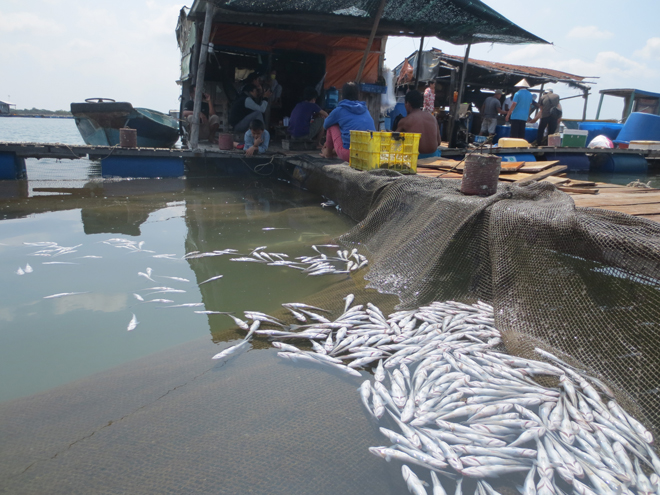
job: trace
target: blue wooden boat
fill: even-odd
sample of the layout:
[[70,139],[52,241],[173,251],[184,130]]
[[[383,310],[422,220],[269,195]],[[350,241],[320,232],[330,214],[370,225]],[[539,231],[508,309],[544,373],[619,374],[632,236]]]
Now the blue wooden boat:
[[178,120],[163,113],[144,108],[134,108],[129,102],[116,102],[110,99],[102,98],[91,98],[82,103],[71,103],[71,111],[78,129],[85,143],[89,145],[106,146],[115,146],[119,144],[119,128],[131,128],[137,131],[137,147],[166,148],[172,147],[177,141],[179,137]]

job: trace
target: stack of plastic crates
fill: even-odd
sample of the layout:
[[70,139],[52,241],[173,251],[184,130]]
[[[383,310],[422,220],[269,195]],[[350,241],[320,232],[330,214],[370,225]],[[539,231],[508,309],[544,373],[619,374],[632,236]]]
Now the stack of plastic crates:
[[350,156],[350,166],[358,170],[389,169],[405,174],[415,174],[417,169],[418,150],[421,134],[414,133],[381,132],[359,131],[351,131]]

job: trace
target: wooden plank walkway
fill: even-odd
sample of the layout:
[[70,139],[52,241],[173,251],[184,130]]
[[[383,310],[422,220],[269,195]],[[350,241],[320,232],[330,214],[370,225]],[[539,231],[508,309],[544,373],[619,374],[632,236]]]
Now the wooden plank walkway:
[[[563,168],[554,166],[554,162],[546,162],[535,167],[530,166],[525,174],[525,166],[513,173],[502,173],[499,178],[501,182],[510,182],[523,183],[530,180],[535,176],[542,180],[552,183],[571,196],[577,207],[588,207],[604,209],[628,214],[634,216],[660,222],[660,189],[654,189],[639,187],[631,187],[612,184],[575,180],[565,176]],[[432,158],[418,161],[418,174],[430,178],[462,178],[463,163],[456,160]],[[553,175],[542,177],[547,173],[554,171]],[[540,169],[544,172],[532,173]]]

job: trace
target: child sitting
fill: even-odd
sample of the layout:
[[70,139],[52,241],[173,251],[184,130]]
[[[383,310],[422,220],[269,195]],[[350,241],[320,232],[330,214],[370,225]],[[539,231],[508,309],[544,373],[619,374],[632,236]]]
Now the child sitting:
[[267,151],[269,144],[270,136],[268,131],[264,129],[264,123],[260,120],[256,119],[251,122],[249,127],[244,136],[244,148],[247,156],[252,156],[256,153],[262,154]]

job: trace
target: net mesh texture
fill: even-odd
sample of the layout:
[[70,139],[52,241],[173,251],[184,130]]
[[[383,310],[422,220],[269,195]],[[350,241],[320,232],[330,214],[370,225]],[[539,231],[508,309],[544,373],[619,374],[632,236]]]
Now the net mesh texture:
[[496,194],[488,197],[465,196],[460,193],[461,180],[360,172],[343,165],[328,165],[311,158],[289,160],[290,174],[301,185],[336,201],[343,212],[359,223],[340,240],[369,252],[368,287],[400,296],[400,308],[413,308],[437,300],[486,301],[495,307],[495,325],[501,330],[508,353],[538,360],[542,358],[533,350],[538,347],[555,354],[570,363],[595,374],[613,387],[620,403],[655,431],[660,423],[659,336],[660,308],[660,224],[611,211],[576,207],[571,198],[546,181],[527,185],[499,184]]

